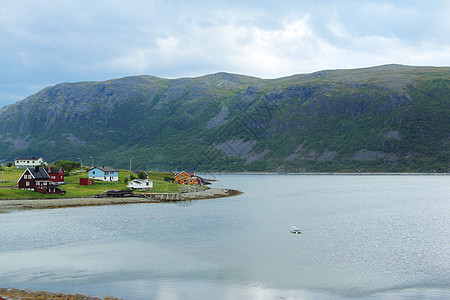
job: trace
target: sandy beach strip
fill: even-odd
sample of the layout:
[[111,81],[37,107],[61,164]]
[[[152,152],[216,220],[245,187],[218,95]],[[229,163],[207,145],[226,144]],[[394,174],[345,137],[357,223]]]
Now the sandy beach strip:
[[[172,201],[161,201],[138,197],[127,197],[121,198],[109,197],[107,198],[63,198],[41,199],[25,200],[21,199],[13,200],[0,200],[0,210],[17,209],[36,209],[59,208],[67,207],[88,206],[115,205],[141,203],[166,203]],[[184,193],[180,194],[180,201],[187,201],[228,197],[242,194],[238,191],[229,189],[223,189],[211,188],[203,191]]]

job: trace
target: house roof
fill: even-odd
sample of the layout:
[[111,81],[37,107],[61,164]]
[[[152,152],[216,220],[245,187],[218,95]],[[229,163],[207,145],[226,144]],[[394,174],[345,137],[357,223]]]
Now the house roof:
[[110,167],[93,167],[95,168],[91,168],[90,170],[97,169],[107,172],[117,172],[120,170]]
[[30,157],[20,157],[14,159],[16,160],[35,160],[42,159],[41,157],[37,157],[34,156]]
[[182,171],[175,174],[175,176],[177,176],[184,173],[185,174],[191,177],[195,176],[195,173],[194,172],[190,172]]
[[47,170],[48,173],[51,174],[59,174],[61,172],[62,168],[58,167],[48,167]]
[[50,178],[48,174],[44,168],[37,167],[35,168],[30,168],[26,169],[29,170],[32,175],[35,179],[48,179]]

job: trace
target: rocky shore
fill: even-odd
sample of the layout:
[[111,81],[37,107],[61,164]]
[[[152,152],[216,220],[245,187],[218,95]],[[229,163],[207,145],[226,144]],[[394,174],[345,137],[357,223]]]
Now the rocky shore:
[[[105,198],[73,198],[45,199],[25,200],[21,199],[13,200],[0,200],[0,210],[17,209],[36,209],[59,208],[67,207],[88,206],[111,205],[115,205],[139,203],[162,203],[169,202],[166,200],[156,200],[151,198],[139,197],[128,197],[120,198],[109,197]],[[187,201],[235,196],[241,194],[239,190],[211,188],[206,190],[194,192],[183,193],[177,194],[176,200],[171,201]]]
[[18,289],[8,288],[0,288],[0,299],[19,299],[23,300],[40,299],[44,300],[44,299],[79,300],[120,300],[118,298],[107,296],[101,297],[103,298],[94,297],[82,294],[74,294],[54,293],[43,291],[22,290]]

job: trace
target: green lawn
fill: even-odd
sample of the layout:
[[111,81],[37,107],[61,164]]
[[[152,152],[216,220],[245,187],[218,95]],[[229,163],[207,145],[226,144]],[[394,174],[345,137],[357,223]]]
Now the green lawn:
[[[83,171],[75,171],[69,176],[65,176],[66,185],[62,186],[62,189],[66,190],[66,195],[48,195],[42,194],[32,191],[23,190],[15,188],[0,189],[0,199],[33,199],[56,198],[68,198],[91,197],[94,195],[99,194],[107,190],[116,189],[118,190],[126,188],[125,177],[129,177],[131,175],[138,176],[134,173],[126,170],[120,170],[119,175],[119,181],[115,182],[105,182],[96,180],[94,184],[89,186],[79,186],[79,178],[88,178],[87,172]],[[163,178],[167,176],[172,176],[172,173],[160,172],[146,172],[149,174],[149,178],[153,181],[153,192],[158,193],[172,193],[179,192],[179,185],[174,183],[164,181]],[[16,185],[19,178],[23,174],[24,170],[17,170],[13,168],[5,168],[4,174],[5,180],[4,186],[12,186]]]
[[21,175],[23,174],[24,170],[22,169],[15,169],[15,167],[0,167],[4,170],[3,173],[3,178],[0,170],[0,187],[17,185],[17,182]]

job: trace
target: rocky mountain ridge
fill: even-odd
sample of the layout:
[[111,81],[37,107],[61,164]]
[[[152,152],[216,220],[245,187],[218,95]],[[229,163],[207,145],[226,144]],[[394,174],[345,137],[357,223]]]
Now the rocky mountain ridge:
[[348,70],[332,70],[275,79],[260,79],[236,74],[220,73],[193,78],[165,79],[152,76],[135,76],[101,82],[62,83],[45,89],[17,103],[0,109],[0,161],[9,161],[18,156],[40,155],[49,161],[61,159],[82,160],[86,163],[93,156],[98,163],[126,168],[132,156],[135,168],[158,170],[273,171],[391,171],[448,172],[450,125],[450,67],[414,67],[394,65]]

